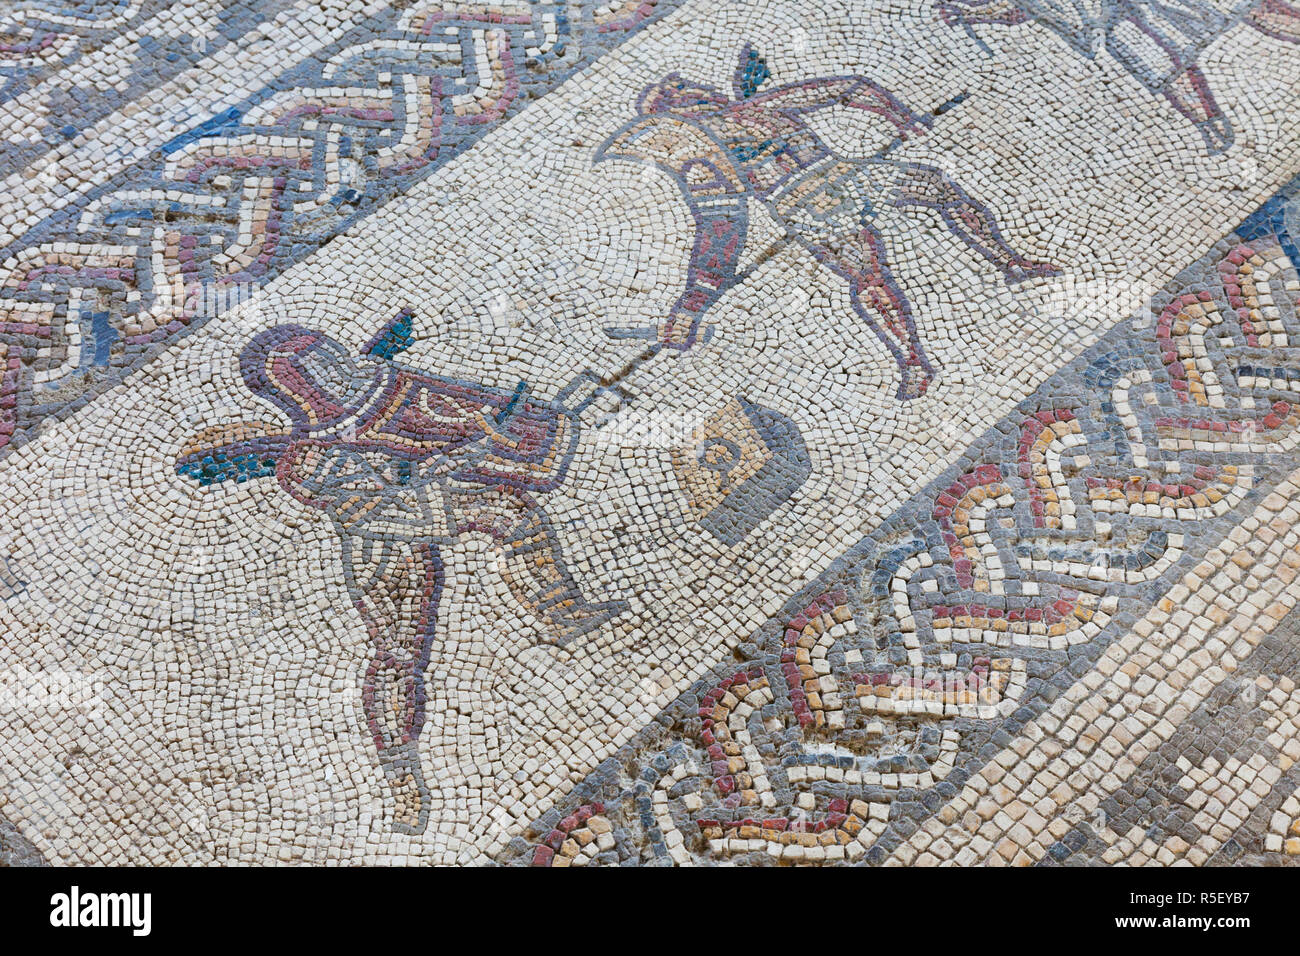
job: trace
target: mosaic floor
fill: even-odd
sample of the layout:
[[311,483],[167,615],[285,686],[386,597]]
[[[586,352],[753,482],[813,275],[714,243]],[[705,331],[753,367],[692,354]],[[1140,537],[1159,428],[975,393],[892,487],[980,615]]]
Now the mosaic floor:
[[1290,0],[640,0],[10,0],[0,11],[0,495],[12,520],[0,527],[0,863],[25,864],[913,865],[1284,864],[1300,859],[1300,438],[1300,12]]

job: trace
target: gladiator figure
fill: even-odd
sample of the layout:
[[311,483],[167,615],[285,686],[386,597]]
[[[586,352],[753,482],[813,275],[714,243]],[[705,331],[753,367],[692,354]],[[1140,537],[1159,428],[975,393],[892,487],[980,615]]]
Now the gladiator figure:
[[853,309],[882,340],[902,370],[898,398],[913,400],[925,392],[935,373],[918,336],[910,304],[892,274],[878,220],[884,210],[928,210],[938,214],[950,232],[999,270],[1008,284],[1060,273],[1056,266],[1028,258],[1009,246],[992,214],[936,167],[888,158],[889,148],[863,160],[837,157],[808,124],[807,114],[836,105],[881,116],[897,130],[896,144],[930,127],[932,117],[919,117],[881,85],[857,75],[818,78],[758,92],[769,74],[763,60],[746,44],[734,75],[732,94],[670,74],[640,93],[636,118],[609,138],[599,149],[595,160],[622,159],[655,165],[671,174],[685,197],[694,220],[695,234],[686,287],[658,330],[611,330],[614,334],[654,336],[663,347],[687,350],[697,341],[705,312],[745,275],[737,272],[746,239],[749,203],[759,202],[785,232],[785,240],[797,243],[847,283]]
[[946,24],[962,27],[974,36],[974,25],[1038,23],[1058,34],[1072,49],[1092,61],[1103,48],[1144,88],[1165,98],[1175,110],[1194,123],[1212,154],[1225,151],[1234,141],[1233,127],[1215,100],[1205,76],[1196,62],[1202,51],[1239,22],[1276,39],[1300,43],[1300,8],[1280,0],[1227,0],[1216,6],[1204,0],[940,0],[936,9]]
[[545,641],[561,645],[600,628],[627,608],[626,601],[588,602],[565,563],[558,536],[534,496],[562,483],[578,439],[579,416],[605,391],[592,373],[581,374],[553,402],[532,399],[523,383],[513,393],[420,372],[391,360],[411,342],[412,314],[404,310],[355,358],[331,337],[297,325],[282,325],[256,335],[241,352],[241,374],[248,388],[288,417],[287,430],[256,422],[211,429],[197,436],[177,460],[177,470],[202,484],[273,476],[285,493],[329,516],[340,538],[346,585],[371,639],[374,652],[363,683],[363,709],[395,802],[395,829],[418,834],[426,827],[429,799],[416,744],[426,715],[424,675],[436,635],[438,605],[445,581],[441,549],[469,532],[489,536],[500,554],[501,573],[512,597],[546,623]]

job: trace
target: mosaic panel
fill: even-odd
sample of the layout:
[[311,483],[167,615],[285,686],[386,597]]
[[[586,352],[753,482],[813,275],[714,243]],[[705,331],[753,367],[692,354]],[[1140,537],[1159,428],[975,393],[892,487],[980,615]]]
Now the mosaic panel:
[[1281,0],[1107,0],[1046,5],[1011,0],[439,2],[416,0],[61,4],[36,0],[0,13],[0,249],[0,495],[11,516],[0,532],[0,863],[607,865],[1288,865],[1299,855],[1300,375],[1293,339],[1300,335],[1300,9]]
[[[1289,602],[1258,586],[1281,570],[1276,591],[1293,579],[1297,551],[1266,546],[1292,539],[1299,370],[1293,368],[1298,254],[1288,225],[1300,223],[1300,181],[1281,191],[1151,302],[1147,315],[1112,332],[1038,389],[914,501],[861,542],[662,715],[637,743],[608,760],[561,806],[536,822],[510,855],[538,865],[598,862],[882,862],[936,813],[963,837],[925,862],[1064,862],[1083,852],[1100,861],[1209,862],[1224,849],[1224,832],[1260,805],[1300,754],[1291,732],[1296,663],[1286,655],[1296,635]],[[1166,696],[1158,691],[1167,663],[1158,657],[1120,682],[1144,711],[1165,717],[1161,740],[1187,738],[1206,755],[1156,751],[1142,764],[1116,794],[1061,785],[1036,804],[1005,784],[999,789],[1018,806],[1001,841],[969,838],[999,805],[962,799],[969,780],[1009,741],[1046,714],[1070,724],[1071,743],[1115,729],[1125,743],[1143,742],[1144,717],[1059,707],[1107,648],[1131,632],[1166,643],[1230,622],[1250,634],[1241,672],[1264,668],[1255,680],[1209,657],[1188,666]],[[1206,715],[1183,691],[1188,682],[1270,735],[1253,748]],[[1234,853],[1283,852],[1290,825],[1277,822],[1273,834],[1236,838]],[[1284,616],[1290,622],[1262,665],[1254,650]],[[1172,780],[1156,809],[1149,807],[1151,778]],[[955,796],[975,813],[971,820],[944,819]],[[581,833],[587,818],[602,820],[603,830]],[[1233,739],[1243,754],[1221,756]],[[1158,625],[1141,615],[1155,605]]]

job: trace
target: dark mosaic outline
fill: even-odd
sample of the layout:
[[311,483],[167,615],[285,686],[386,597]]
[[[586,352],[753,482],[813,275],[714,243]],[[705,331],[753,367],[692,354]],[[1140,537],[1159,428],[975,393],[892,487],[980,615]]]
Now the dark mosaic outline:
[[[293,4],[294,0],[226,0],[210,35],[185,41],[182,37],[143,35],[123,55],[136,58],[126,91],[77,85],[72,92],[56,85],[47,104],[52,111],[38,143],[0,143],[0,170],[7,174],[23,168],[71,140],[117,110],[231,46],[237,46],[242,38],[255,28],[270,21]],[[30,67],[0,67],[0,107],[48,82],[58,83],[59,75],[95,50],[115,39],[123,29],[134,29],[173,4],[167,0],[149,0],[132,26],[106,31],[83,29],[84,37],[75,54],[49,64]]]
[[[678,7],[683,0],[648,0],[622,19],[595,25],[590,0],[575,5],[565,0],[533,0],[530,23],[490,22],[491,28],[506,31],[519,55],[515,66],[518,89],[498,116],[465,124],[446,124],[437,153],[411,172],[367,179],[365,194],[340,194],[335,218],[295,235],[291,218],[278,223],[284,230],[282,240],[248,278],[259,286],[270,281],[474,145],[485,134]],[[415,0],[400,0],[394,7],[356,26],[235,105],[202,122],[82,196],[77,202],[48,216],[19,239],[0,250],[0,258],[58,240],[97,245],[138,244],[126,231],[141,220],[110,215],[105,227],[89,235],[77,231],[77,221],[91,204],[126,189],[174,189],[177,183],[164,177],[166,158],[194,140],[227,137],[255,131],[241,122],[249,111],[278,93],[345,82],[363,86],[394,64],[377,58],[361,61],[366,70],[325,81],[321,72],[334,54],[365,41],[388,36],[396,40],[409,35],[394,25]],[[44,419],[60,420],[85,405],[168,346],[223,311],[171,323],[145,342],[124,342],[119,329],[125,285],[121,278],[109,277],[93,290],[111,300],[109,311],[94,314],[94,364],[77,370],[74,381],[54,390],[24,382],[19,388],[17,420],[6,448],[17,447],[35,435]],[[555,15],[560,41],[537,57],[524,58],[525,34],[534,35],[544,13]],[[15,350],[30,363],[34,341],[45,346],[67,342],[63,331],[38,332],[33,340],[28,332],[15,332]],[[66,307],[71,289],[85,286],[71,279],[59,290],[22,293],[15,298]],[[485,25],[480,18],[456,15],[441,21],[442,26],[477,30]],[[320,155],[300,177],[286,176],[285,190],[316,176]],[[449,80],[460,76],[459,65],[434,69],[433,76]],[[356,134],[372,145],[384,130],[363,127]],[[302,124],[270,128],[276,136],[293,136]],[[189,279],[204,282],[207,277],[197,273]],[[373,150],[365,160],[374,163]]]
[[[649,808],[649,796],[661,775],[684,758],[685,750],[674,728],[699,727],[698,711],[705,694],[740,671],[779,668],[785,625],[820,596],[842,589],[856,621],[872,621],[863,573],[888,564],[889,545],[925,523],[936,496],[975,467],[1008,460],[997,449],[1013,449],[1024,417],[1073,403],[1087,409],[1089,392],[1108,389],[1125,367],[1154,367],[1155,341],[1133,337],[1131,316],[1118,323],[969,446],[947,469],[784,604],[781,610],[653,718],[641,731],[496,855],[498,864],[533,865],[537,848],[601,810],[613,823],[614,846],[596,855],[596,862],[623,865],[669,865],[660,830]],[[1189,540],[1183,555],[1156,579],[1139,584],[1107,584],[1104,594],[1120,596],[1118,609],[1098,636],[1061,653],[1022,647],[1007,651],[1027,662],[1029,684],[1011,716],[995,721],[956,718],[944,724],[962,732],[955,769],[928,789],[900,790],[890,806],[889,827],[861,861],[865,866],[882,862],[960,791],[964,783],[1051,705],[1058,696],[1086,674],[1115,639],[1127,633],[1160,597],[1243,519],[1296,465],[1295,451],[1249,457],[1256,469],[1253,488],[1225,515],[1187,523],[1181,530]],[[1284,201],[1300,196],[1300,180],[1297,176],[1152,297],[1149,315],[1156,316],[1181,292],[1214,274],[1216,263],[1240,242],[1280,229]],[[1174,828],[1182,819],[1155,820],[1156,801],[1139,782],[1110,800],[1111,811],[1124,818],[1147,813],[1153,827]],[[1084,824],[1051,850],[1048,862],[1094,863],[1097,848]],[[835,763],[803,752],[803,741],[819,739],[796,723],[780,732],[782,762],[789,764]],[[1252,657],[1252,666],[1262,671],[1271,657],[1286,674],[1296,671],[1280,630]],[[786,691],[774,685],[775,700],[759,713],[764,720],[797,712],[797,704]],[[1217,864],[1241,860],[1249,842],[1244,836],[1214,859]],[[768,866],[776,862],[764,852],[730,856],[729,862]],[[1122,437],[1107,426],[1091,434],[1087,450]],[[1161,410],[1172,407],[1173,389],[1156,375],[1153,385],[1161,394]],[[1300,269],[1300,252],[1283,236],[1283,247],[1294,267]],[[778,808],[791,804],[795,790],[778,784]],[[1215,707],[1209,702],[1198,711],[1202,724],[1214,719]],[[1050,572],[1037,579],[1050,584],[1067,580]],[[691,853],[697,865],[723,863]],[[1144,766],[1140,780],[1151,779],[1158,770]],[[752,810],[754,817],[780,815],[774,810]],[[1024,515],[1018,502],[1016,523],[1024,532]],[[1288,314],[1293,339],[1300,317]],[[1184,461],[1198,458],[1194,451],[1177,456]],[[1181,746],[1186,746],[1188,732],[1180,726]],[[1151,557],[1137,553],[1134,568]],[[1007,565],[1008,576],[1014,578],[1017,568]]]

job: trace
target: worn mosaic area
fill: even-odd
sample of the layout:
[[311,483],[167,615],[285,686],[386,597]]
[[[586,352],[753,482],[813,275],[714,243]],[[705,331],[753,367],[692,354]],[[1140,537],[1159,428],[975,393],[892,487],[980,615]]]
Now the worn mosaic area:
[[862,2],[285,0],[279,3],[31,0],[0,13],[0,355],[0,494],[12,517],[0,533],[0,863],[704,865],[1288,864],[1300,856],[1300,315],[1300,8],[1279,0]]

